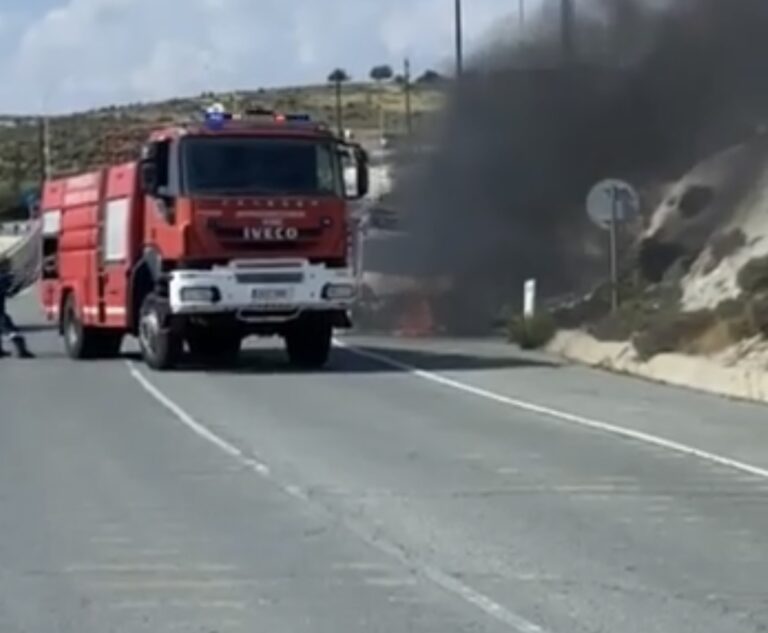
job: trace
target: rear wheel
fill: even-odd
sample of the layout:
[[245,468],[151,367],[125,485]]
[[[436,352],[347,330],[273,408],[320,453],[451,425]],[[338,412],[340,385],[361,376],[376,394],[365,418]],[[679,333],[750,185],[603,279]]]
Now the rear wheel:
[[69,294],[65,302],[62,317],[62,331],[67,355],[71,358],[77,360],[114,357],[119,354],[123,336],[121,332],[116,332],[99,328],[90,327],[83,324],[78,314],[74,294]]
[[180,334],[169,324],[167,302],[150,293],[143,301],[139,319],[139,342],[142,356],[145,362],[150,368],[161,371],[173,368],[179,361],[182,350],[182,340]]
[[285,333],[286,348],[290,363],[294,366],[309,369],[316,369],[324,367],[329,360],[332,343],[332,326],[329,320],[322,315],[302,317]]

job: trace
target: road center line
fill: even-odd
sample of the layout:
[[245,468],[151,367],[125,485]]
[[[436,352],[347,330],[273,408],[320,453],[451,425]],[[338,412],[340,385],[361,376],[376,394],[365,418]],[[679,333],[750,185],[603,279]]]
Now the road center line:
[[[459,597],[469,604],[508,627],[515,633],[549,633],[542,628],[503,606],[487,596],[438,568],[416,559],[377,534],[376,538],[370,537],[364,527],[345,521],[345,525],[360,538],[376,549],[394,558],[407,568],[413,570],[444,590]],[[185,426],[194,433],[257,474],[278,486],[283,492],[296,499],[309,504],[314,503],[301,489],[293,485],[285,484],[276,479],[268,465],[249,457],[235,446],[195,419],[177,403],[165,394],[137,369],[133,362],[127,361],[127,365],[131,375],[146,392]]]
[[335,344],[339,347],[353,354],[399,370],[433,383],[527,412],[538,414],[583,427],[624,438],[638,441],[674,452],[699,459],[768,480],[768,469],[763,468],[658,436],[541,405],[506,396],[459,381],[434,372],[423,370],[385,355],[356,347],[338,339]]

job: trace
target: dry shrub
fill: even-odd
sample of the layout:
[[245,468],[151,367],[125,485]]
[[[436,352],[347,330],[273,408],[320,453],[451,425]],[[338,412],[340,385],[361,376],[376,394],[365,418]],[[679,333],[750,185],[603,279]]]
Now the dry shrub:
[[646,360],[662,353],[680,351],[693,340],[701,336],[716,323],[716,317],[714,311],[702,310],[688,313],[660,313],[654,316],[654,320],[631,338],[639,357]]
[[508,335],[510,342],[516,343],[523,349],[537,349],[546,345],[554,336],[557,330],[555,322],[551,315],[545,313],[541,313],[529,318],[518,316],[513,317],[509,322],[508,331]]
[[768,291],[764,291],[753,296],[748,300],[747,309],[747,317],[751,328],[754,333],[759,333],[764,336],[768,336]]
[[747,263],[739,272],[737,280],[740,288],[747,294],[753,294],[762,291],[768,290],[768,256],[755,259]]
[[709,246],[709,259],[705,268],[704,273],[706,274],[715,270],[723,260],[736,252],[747,244],[746,234],[740,229],[735,229],[725,232],[716,234],[711,240]]

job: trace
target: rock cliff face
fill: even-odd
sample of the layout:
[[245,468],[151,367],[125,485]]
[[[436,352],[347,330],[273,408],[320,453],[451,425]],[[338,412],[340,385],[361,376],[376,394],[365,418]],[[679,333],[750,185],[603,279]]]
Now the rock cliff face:
[[671,188],[652,216],[650,225],[643,237],[640,261],[643,272],[651,281],[658,281],[678,261],[682,262],[685,272],[680,281],[682,294],[681,309],[687,312],[715,308],[724,301],[738,298],[746,292],[755,292],[758,288],[743,289],[739,281],[740,273],[751,263],[768,256],[768,137],[762,136],[750,142],[731,148],[700,163]]

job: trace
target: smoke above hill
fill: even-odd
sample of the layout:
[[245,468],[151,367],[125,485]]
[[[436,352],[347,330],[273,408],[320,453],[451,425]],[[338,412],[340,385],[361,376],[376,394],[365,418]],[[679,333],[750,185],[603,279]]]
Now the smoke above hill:
[[546,296],[586,290],[606,273],[606,236],[587,222],[584,203],[589,187],[606,176],[633,181],[652,205],[660,187],[681,175],[702,156],[755,135],[768,117],[768,90],[764,60],[768,58],[768,4],[763,0],[592,0],[577,0],[572,49],[563,50],[559,15],[546,15],[530,28],[525,42],[490,47],[478,53],[452,91],[447,109],[416,141],[432,150],[398,174],[397,194],[410,234],[410,254],[392,253],[389,265],[407,274],[449,273],[457,279],[457,290],[445,311],[468,326],[483,324],[501,303],[517,302],[524,278],[537,277]]

